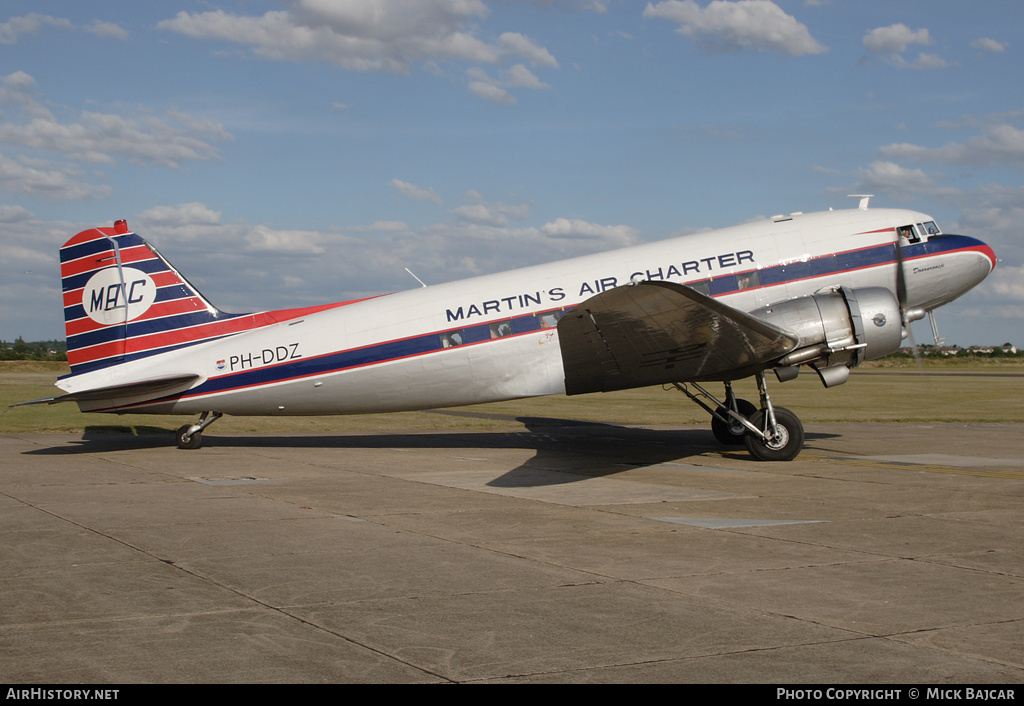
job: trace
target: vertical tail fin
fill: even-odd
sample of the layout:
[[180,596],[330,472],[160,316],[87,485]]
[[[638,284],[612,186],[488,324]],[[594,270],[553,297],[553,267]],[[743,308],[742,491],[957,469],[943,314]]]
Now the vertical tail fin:
[[60,252],[68,358],[73,375],[148,356],[222,335],[214,324],[237,316],[219,312],[145,240],[128,230],[127,222],[120,220],[111,228],[96,228],[82,231],[65,243]]

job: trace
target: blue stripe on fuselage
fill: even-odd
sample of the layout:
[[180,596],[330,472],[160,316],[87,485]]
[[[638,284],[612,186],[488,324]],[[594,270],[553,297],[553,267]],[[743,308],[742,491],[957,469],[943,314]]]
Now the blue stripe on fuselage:
[[[210,378],[184,395],[172,396],[138,405],[145,406],[182,397],[191,398],[283,382],[294,379],[334,373],[446,350],[443,340],[447,334],[461,332],[463,345],[481,344],[493,340],[490,325],[500,322],[509,322],[512,337],[541,330],[541,315],[572,309],[568,307],[547,310],[458,328],[448,329],[403,339],[271,365]],[[896,261],[895,244],[886,244],[808,260],[731,274],[709,280],[687,282],[688,287],[707,282],[715,297],[833,274],[840,274],[872,267],[894,265]],[[979,240],[963,236],[945,236],[902,247],[904,261],[983,245]],[[737,278],[752,272],[758,273],[760,285],[742,290],[737,287]]]

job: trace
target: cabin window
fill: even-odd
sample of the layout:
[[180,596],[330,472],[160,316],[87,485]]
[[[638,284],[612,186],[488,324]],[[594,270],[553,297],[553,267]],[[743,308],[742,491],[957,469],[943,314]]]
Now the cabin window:
[[756,270],[737,275],[737,289],[740,290],[755,288],[760,287],[759,274]]
[[463,334],[461,330],[456,331],[452,331],[440,334],[441,344],[443,348],[449,348],[461,345],[463,344]]
[[937,224],[933,221],[929,221],[923,224],[919,224],[918,227],[923,235],[932,236],[941,234]]
[[563,314],[562,310],[561,311],[549,312],[537,315],[542,329],[556,328],[559,321]]
[[688,283],[684,285],[706,296],[710,296],[710,283],[706,280],[702,281]]
[[503,337],[509,335],[513,332],[512,329],[511,321],[507,320],[505,321],[497,322],[490,324],[490,335],[492,339]]

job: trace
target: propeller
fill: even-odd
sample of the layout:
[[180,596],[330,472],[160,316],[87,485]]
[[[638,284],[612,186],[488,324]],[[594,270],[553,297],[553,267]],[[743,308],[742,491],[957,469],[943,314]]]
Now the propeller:
[[923,370],[923,367],[920,350],[917,344],[912,331],[911,322],[924,318],[926,312],[921,308],[910,309],[908,303],[905,269],[904,270],[903,237],[897,227],[895,244],[896,264],[896,296],[901,315],[903,328],[910,341],[913,354],[919,370]]

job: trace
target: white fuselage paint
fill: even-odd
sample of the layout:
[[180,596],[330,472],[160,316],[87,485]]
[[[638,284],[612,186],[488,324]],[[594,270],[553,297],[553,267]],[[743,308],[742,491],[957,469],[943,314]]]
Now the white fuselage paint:
[[[438,408],[565,392],[557,329],[550,328],[335,370],[302,368],[339,352],[369,350],[391,343],[540,312],[569,309],[606,288],[627,284],[633,279],[665,279],[682,283],[782,266],[799,273],[801,266],[818,258],[894,243],[894,227],[933,220],[923,214],[903,210],[873,209],[817,213],[763,221],[597,254],[392,294],[315,313],[297,319],[64,379],[59,384],[68,393],[184,374],[200,375],[192,390],[176,399],[136,405],[135,398],[79,404],[84,411],[120,411],[138,413],[194,413],[211,410],[240,415],[348,414]],[[972,251],[941,253],[905,263],[910,306],[932,308],[961,295],[986,276],[992,264],[984,255]],[[720,300],[745,312],[833,286],[861,287],[880,286],[895,290],[895,266],[890,263],[782,282],[723,295]],[[251,381],[238,388],[197,394],[205,383],[224,383],[233,379]],[[263,383],[252,376],[294,370],[295,376]]]

